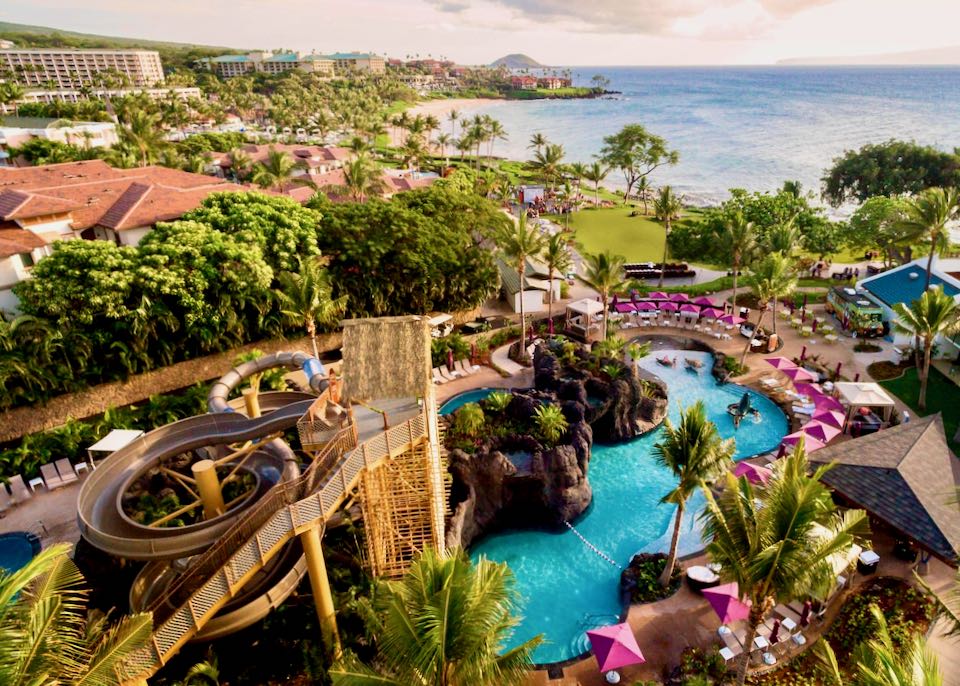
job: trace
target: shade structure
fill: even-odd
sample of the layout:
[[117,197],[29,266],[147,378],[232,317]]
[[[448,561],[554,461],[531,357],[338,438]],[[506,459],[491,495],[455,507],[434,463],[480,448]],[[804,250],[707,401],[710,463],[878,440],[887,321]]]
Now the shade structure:
[[750,463],[745,461],[737,462],[737,464],[732,473],[737,477],[745,476],[750,483],[758,484],[766,484],[773,475],[773,472],[768,468]]
[[800,430],[796,432],[789,434],[782,439],[782,444],[788,446],[794,446],[802,440],[804,444],[804,448],[807,453],[813,452],[825,447],[826,443],[822,442]]
[[842,429],[845,422],[845,416],[843,412],[826,408],[818,410],[812,415],[811,419],[820,423]]
[[648,293],[648,299],[659,300],[667,300],[669,297],[667,293],[658,291]]
[[737,582],[732,582],[703,590],[702,593],[718,616],[724,625],[734,621],[745,619],[749,616],[750,604],[741,600]]
[[700,312],[700,308],[693,304],[684,304],[680,306],[680,312],[685,313],[698,315],[699,317]]
[[783,369],[781,371],[793,380],[801,382],[811,381],[815,381],[817,377],[812,373],[801,367],[795,367]]
[[626,666],[645,663],[645,659],[638,645],[632,630],[627,623],[620,623],[585,632],[591,644],[591,651],[596,658],[601,672],[605,672],[621,668]]
[[638,311],[652,311],[657,309],[657,307],[654,303],[647,301],[637,303],[636,307]]
[[716,303],[710,298],[705,296],[701,296],[692,301],[698,305],[708,307],[716,307]]
[[685,293],[674,293],[669,296],[669,299],[674,302],[685,302],[689,301],[689,296]]
[[793,361],[788,358],[780,356],[769,358],[764,359],[766,363],[779,370],[783,370],[796,368],[797,366]]
[[626,302],[621,302],[614,305],[614,309],[619,313],[628,313],[633,312],[637,309],[635,307],[632,303]]
[[794,387],[797,393],[808,396],[812,399],[823,397],[827,397],[819,385],[799,381],[794,383]]
[[703,317],[715,319],[719,317],[723,316],[723,310],[716,308],[708,307],[701,310],[701,316]]
[[666,301],[659,304],[659,309],[662,311],[674,312],[678,311],[679,307],[675,302]]
[[746,320],[736,315],[731,314],[727,314],[720,317],[718,321],[720,321],[725,324],[736,325],[744,323]]
[[810,421],[800,428],[802,432],[821,442],[826,443],[841,433],[840,429],[836,427],[816,421]]
[[821,395],[813,399],[817,410],[830,410],[839,412],[843,412],[844,410],[842,403],[835,398],[825,395]]

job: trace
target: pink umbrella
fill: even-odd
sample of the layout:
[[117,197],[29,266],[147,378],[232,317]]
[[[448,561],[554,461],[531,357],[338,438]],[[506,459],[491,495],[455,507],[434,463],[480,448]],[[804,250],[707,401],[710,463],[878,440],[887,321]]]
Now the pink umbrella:
[[679,307],[676,303],[667,301],[660,303],[659,308],[662,311],[674,312],[678,311]]
[[657,291],[649,293],[647,297],[654,300],[666,300],[669,298],[668,294],[664,292]]
[[699,315],[701,309],[697,306],[692,304],[685,304],[680,306],[680,312],[686,313],[690,313]]
[[676,302],[686,302],[689,300],[689,296],[684,293],[675,293],[669,296],[669,300]]
[[721,317],[717,320],[725,324],[736,325],[740,324],[745,322],[746,320],[736,315],[728,314]]
[[716,305],[714,301],[710,297],[702,296],[697,298],[693,301],[695,304],[707,307],[715,307]]
[[805,395],[811,398],[821,397],[825,397],[821,388],[817,385],[809,383],[797,382],[794,385],[795,390],[800,394]]
[[825,409],[818,409],[812,416],[812,420],[834,427],[838,429],[842,429],[845,422],[845,415],[841,412],[835,410],[823,408]]
[[821,395],[813,399],[817,410],[830,410],[843,413],[845,408],[836,398],[824,395]]
[[749,616],[750,608],[749,601],[745,602],[741,600],[737,582],[733,582],[723,585],[704,589],[702,593],[716,613],[724,625],[734,621],[745,619]]
[[701,316],[714,319],[723,316],[723,311],[720,309],[708,307],[701,311]]
[[805,433],[801,430],[785,436],[782,441],[782,445],[793,446],[802,441],[803,441],[805,451],[808,453],[818,450],[826,446],[826,443],[822,442],[811,436]]
[[835,427],[815,421],[811,421],[801,427],[801,431],[805,433],[820,442],[827,443],[842,432],[841,430]]
[[637,307],[637,311],[652,311],[657,309],[657,306],[651,302],[646,301],[638,303]]
[[800,367],[794,367],[780,370],[786,375],[795,381],[803,382],[806,381],[814,381],[817,377],[810,372]]
[[738,477],[745,476],[750,483],[759,484],[765,484],[769,481],[773,474],[771,470],[765,467],[743,461],[738,462],[733,472],[734,476]]
[[793,361],[785,357],[779,356],[778,357],[766,358],[765,361],[766,362],[775,368],[780,370],[796,368],[797,366]]
[[626,666],[645,663],[645,659],[638,645],[632,630],[627,623],[621,623],[585,632],[591,644],[591,650],[596,658],[602,672],[606,672]]
[[619,313],[627,313],[635,311],[635,307],[632,303],[626,302],[623,302],[615,304],[614,309]]

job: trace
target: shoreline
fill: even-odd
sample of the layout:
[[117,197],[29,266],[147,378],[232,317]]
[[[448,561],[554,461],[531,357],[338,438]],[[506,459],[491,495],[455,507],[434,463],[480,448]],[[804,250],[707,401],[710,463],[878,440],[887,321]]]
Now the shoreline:
[[407,110],[410,116],[420,115],[425,116],[433,115],[443,122],[451,111],[468,109],[500,103],[510,102],[509,100],[497,98],[451,98],[447,99],[434,99],[419,101]]

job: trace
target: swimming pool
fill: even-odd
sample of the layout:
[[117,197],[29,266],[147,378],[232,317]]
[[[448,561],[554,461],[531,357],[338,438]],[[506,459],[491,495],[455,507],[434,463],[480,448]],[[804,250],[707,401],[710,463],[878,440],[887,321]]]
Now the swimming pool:
[[39,538],[33,534],[26,532],[11,532],[0,534],[0,572],[11,573],[23,568],[40,550],[41,546]]
[[[616,622],[620,611],[619,582],[620,570],[589,551],[573,532],[513,531],[490,535],[471,548],[471,558],[483,557],[508,563],[516,578],[524,618],[513,637],[514,645],[542,633],[547,641],[533,654],[536,663],[560,662],[585,652],[589,647],[584,632],[589,629]],[[600,550],[624,566],[636,552],[667,552],[675,507],[658,503],[661,497],[675,485],[671,474],[654,463],[651,451],[661,432],[657,430],[625,444],[593,446],[589,475],[593,490],[593,503],[585,515],[575,523],[577,530]],[[732,384],[718,386],[709,371],[712,364],[710,353],[683,351],[658,351],[658,355],[668,354],[704,360],[705,368],[698,374],[679,368],[660,367],[652,355],[640,360],[640,366],[658,375],[669,386],[669,417],[676,422],[680,407],[703,399],[709,418],[716,423],[721,436],[737,438],[737,459],[775,449],[788,429],[786,417],[772,401],[760,394]],[[688,504],[680,546],[681,556],[702,548],[696,515],[705,502],[699,492]],[[752,405],[760,411],[759,423],[748,417],[736,431],[726,406],[739,401],[744,391],[751,394]]]
[[466,404],[474,402],[478,402],[486,398],[492,393],[497,390],[504,390],[506,389],[480,388],[463,392],[451,397],[442,404],[438,411],[440,415],[446,415],[452,413]]

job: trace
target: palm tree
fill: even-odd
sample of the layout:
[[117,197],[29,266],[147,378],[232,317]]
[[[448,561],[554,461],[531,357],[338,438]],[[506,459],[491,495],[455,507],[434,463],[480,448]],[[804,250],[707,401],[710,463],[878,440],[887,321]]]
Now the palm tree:
[[459,111],[455,109],[452,109],[447,116],[451,124],[451,136],[456,136],[456,121],[459,119],[460,115]]
[[511,224],[499,237],[499,249],[506,261],[515,267],[519,276],[520,292],[520,311],[521,347],[525,346],[526,338],[526,319],[523,296],[527,258],[538,258],[546,246],[546,240],[539,228],[528,221],[526,209],[520,211],[517,224]]
[[349,196],[356,202],[364,202],[369,195],[378,194],[384,190],[385,185],[380,168],[370,157],[364,154],[359,154],[351,161],[345,163],[343,168],[344,178],[344,187]]
[[498,120],[490,120],[487,131],[489,144],[488,155],[493,158],[493,147],[496,140],[502,140],[506,141],[508,137],[506,130]]
[[912,241],[927,240],[930,246],[930,254],[928,260],[925,288],[929,288],[932,274],[932,268],[935,255],[944,255],[950,248],[950,235],[947,225],[956,215],[960,204],[960,192],[955,188],[929,188],[907,202],[905,209],[906,217],[897,225]]
[[133,110],[130,115],[129,119],[125,125],[121,127],[120,136],[123,141],[136,148],[139,152],[140,167],[146,167],[161,148],[168,146],[160,126],[160,115],[147,113],[143,110]]
[[[915,573],[914,578],[935,603],[935,613],[945,622],[945,636],[952,638],[960,638],[960,572],[956,577],[952,588],[942,595],[937,593],[928,585],[924,579]],[[951,504],[955,506],[960,503],[960,490]]]
[[801,241],[801,236],[795,225],[796,214],[786,221],[771,228],[767,236],[766,243],[766,249],[771,252],[779,252],[787,256],[792,256],[797,247]]
[[376,671],[352,659],[332,667],[331,674],[334,686],[518,686],[526,682],[533,652],[542,640],[539,636],[508,650],[506,644],[519,620],[516,615],[517,603],[512,574],[507,566],[483,559],[474,564],[462,550],[440,555],[428,547],[399,581],[379,583],[374,590],[372,606],[367,612],[369,633],[377,638],[378,652]]
[[920,386],[918,405],[920,410],[926,410],[926,395],[934,342],[939,335],[950,335],[960,329],[960,309],[952,297],[945,294],[942,286],[932,290],[925,290],[920,297],[909,304],[896,303],[893,308],[897,315],[894,325],[895,331],[914,336],[915,340],[922,344],[923,352],[922,364],[919,370]]
[[754,224],[746,220],[743,214],[738,211],[732,215],[724,225],[720,238],[730,258],[733,274],[733,289],[732,300],[735,312],[737,305],[736,298],[739,272],[742,265],[747,261],[754,251],[756,243]]
[[569,250],[569,242],[560,232],[548,237],[541,256],[546,265],[548,272],[548,281],[550,285],[548,296],[548,319],[552,320],[552,307],[554,300],[554,291],[553,286],[554,274],[558,272],[562,274],[570,268],[572,260]]
[[[831,556],[846,551],[869,533],[865,511],[849,509],[839,513],[828,488],[821,483],[822,476],[831,467],[823,465],[810,474],[802,440],[790,455],[774,463],[774,475],[765,487],[755,489],[745,477],[738,479],[728,472],[723,490],[716,496],[708,489],[703,489],[707,502],[703,521],[707,552],[712,561],[720,565],[723,581],[738,583],[740,595],[751,603],[744,645],[752,646],[758,628],[772,608],[779,602],[789,602],[799,597],[822,593],[835,583],[835,574],[830,561]],[[737,684],[743,686],[751,652],[745,649],[738,665]]]
[[531,165],[535,170],[539,171],[544,181],[550,185],[551,190],[553,189],[561,170],[561,163],[565,153],[562,145],[549,143],[541,150],[537,150]]
[[268,155],[265,161],[256,164],[253,169],[252,178],[253,182],[263,188],[272,188],[282,193],[287,183],[291,181],[297,168],[297,163],[292,157],[282,150],[277,150],[271,146],[268,150]]
[[584,162],[574,162],[569,165],[569,171],[574,177],[578,194],[580,191],[582,179],[585,177],[587,170],[587,166]]
[[527,147],[535,150],[535,153],[539,153],[541,149],[548,145],[549,143],[548,139],[540,132],[536,132],[531,136],[530,143]]
[[603,339],[607,340],[609,311],[608,302],[609,293],[623,289],[623,270],[625,259],[622,255],[613,254],[608,250],[602,253],[584,254],[585,274],[577,277],[586,285],[599,293],[604,306],[602,327]]
[[325,268],[326,263],[323,258],[317,256],[305,259],[300,258],[298,273],[282,272],[278,277],[280,288],[274,292],[280,305],[281,314],[290,320],[304,326],[311,341],[314,357],[320,359],[316,338],[317,324],[329,325],[337,321],[345,310],[346,296],[333,299],[329,273]]
[[680,424],[676,427],[666,418],[661,440],[654,445],[653,455],[659,465],[671,471],[678,482],[675,488],[661,499],[661,503],[672,504],[677,506],[669,554],[659,582],[664,587],[669,586],[676,562],[680,530],[687,500],[702,484],[714,481],[730,468],[735,450],[735,443],[732,438],[724,440],[719,436],[715,424],[707,419],[705,408],[701,400],[681,411]]
[[668,242],[671,229],[671,224],[673,220],[679,218],[682,210],[682,198],[673,194],[671,186],[665,186],[660,189],[658,196],[654,199],[654,208],[656,217],[664,223],[665,231],[663,258],[661,264],[660,276],[658,286],[663,287],[666,263],[668,254]]
[[136,677],[139,670],[128,662],[130,657],[148,644],[153,620],[149,613],[127,616],[110,626],[102,613],[87,613],[87,591],[83,587],[84,578],[68,555],[71,546],[59,544],[44,550],[17,572],[0,576],[0,682],[7,686],[26,686],[56,684],[83,684],[91,686],[116,686]]
[[445,158],[445,166],[449,166],[449,159],[446,155],[446,147],[450,145],[453,141],[451,135],[444,133],[439,133],[435,140],[435,144],[440,147],[440,157]]
[[609,174],[611,168],[604,166],[600,161],[594,161],[585,170],[583,177],[594,184],[595,198],[595,206],[599,208],[599,185]]
[[778,300],[791,294],[796,288],[798,280],[790,260],[780,253],[770,253],[756,266],[748,280],[751,288],[757,299],[758,307],[758,317],[752,333],[744,348],[740,362],[742,367],[766,313],[767,306],[772,300],[775,313]]
[[253,165],[253,161],[250,155],[241,147],[230,152],[230,168],[237,181],[242,181],[246,179],[250,172]]

